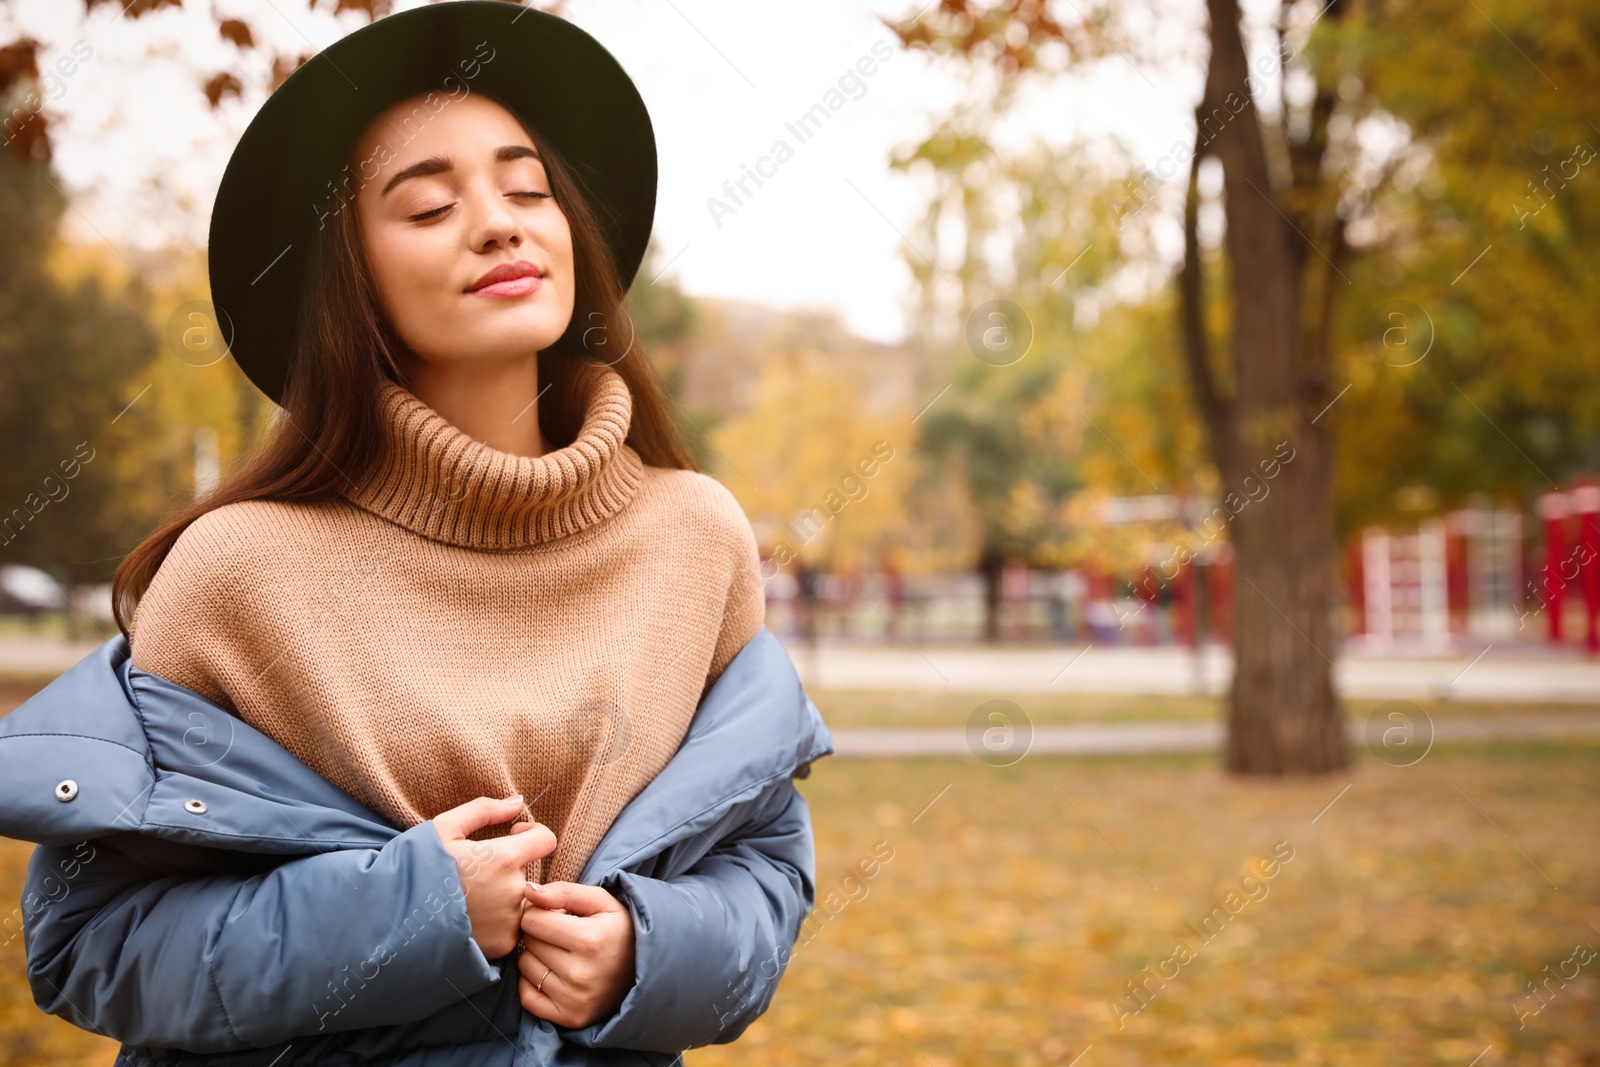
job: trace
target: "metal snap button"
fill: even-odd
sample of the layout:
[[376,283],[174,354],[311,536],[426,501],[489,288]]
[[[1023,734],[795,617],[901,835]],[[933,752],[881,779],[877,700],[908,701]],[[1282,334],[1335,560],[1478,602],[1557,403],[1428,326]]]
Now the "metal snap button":
[[78,793],[78,785],[73,779],[65,779],[58,783],[54,790],[55,797],[60,801],[64,802],[73,800]]
[[196,814],[203,814],[207,809],[206,805],[202,800],[196,799],[191,799],[185,802],[184,806],[187,811]]

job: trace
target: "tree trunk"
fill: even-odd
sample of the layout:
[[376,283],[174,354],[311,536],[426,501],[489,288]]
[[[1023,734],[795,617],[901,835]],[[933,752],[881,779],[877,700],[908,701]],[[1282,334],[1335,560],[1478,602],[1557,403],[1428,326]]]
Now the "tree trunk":
[[1332,484],[1327,435],[1318,427],[1303,425],[1293,433],[1286,461],[1273,457],[1279,474],[1269,482],[1258,471],[1239,471],[1226,484],[1242,484],[1266,497],[1246,503],[1231,525],[1236,554],[1234,626],[1235,672],[1230,694],[1226,768],[1240,774],[1318,773],[1343,768],[1348,760],[1340,710],[1332,685],[1334,645],[1330,598],[1334,556],[1331,505]]
[[[1348,761],[1341,714],[1332,686],[1334,648],[1330,609],[1334,559],[1330,444],[1326,426],[1317,425],[1324,376],[1308,364],[1326,353],[1303,351],[1306,272],[1311,249],[1276,201],[1258,115],[1249,96],[1250,75],[1239,31],[1237,0],[1209,0],[1212,52],[1197,133],[1197,154],[1214,153],[1222,163],[1232,299],[1231,340],[1232,396],[1223,400],[1212,383],[1199,308],[1199,259],[1193,239],[1193,173],[1183,282],[1184,330],[1191,372],[1211,435],[1236,557],[1234,608],[1235,673],[1230,693],[1226,768],[1237,774],[1321,773],[1344,767]],[[1209,132],[1204,118],[1228,115]]]
[[978,570],[983,579],[984,587],[984,607],[983,640],[989,644],[999,643],[999,619],[1001,599],[1002,570],[1005,562],[1002,553],[993,545],[986,545],[980,555]]

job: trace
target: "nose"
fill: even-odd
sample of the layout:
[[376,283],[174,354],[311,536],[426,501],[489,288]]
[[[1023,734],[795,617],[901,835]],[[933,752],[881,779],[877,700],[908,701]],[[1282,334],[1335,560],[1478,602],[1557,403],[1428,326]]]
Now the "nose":
[[523,233],[517,218],[508,208],[501,197],[492,193],[473,198],[476,220],[472,236],[472,246],[479,251],[489,251],[498,245],[510,248],[519,247],[523,239]]

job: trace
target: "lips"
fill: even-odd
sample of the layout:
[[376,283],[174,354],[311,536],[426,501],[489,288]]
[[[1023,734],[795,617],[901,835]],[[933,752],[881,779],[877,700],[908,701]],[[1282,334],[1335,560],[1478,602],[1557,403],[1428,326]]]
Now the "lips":
[[525,259],[497,265],[482,276],[468,288],[466,292],[484,296],[520,296],[537,290],[542,283],[543,272]]

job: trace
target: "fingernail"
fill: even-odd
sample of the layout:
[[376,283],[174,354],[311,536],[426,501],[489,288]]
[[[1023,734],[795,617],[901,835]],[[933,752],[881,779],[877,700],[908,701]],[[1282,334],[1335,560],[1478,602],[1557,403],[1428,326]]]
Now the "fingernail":
[[514,801],[519,802],[523,799],[523,795],[519,793],[515,793],[505,798],[506,802]]

